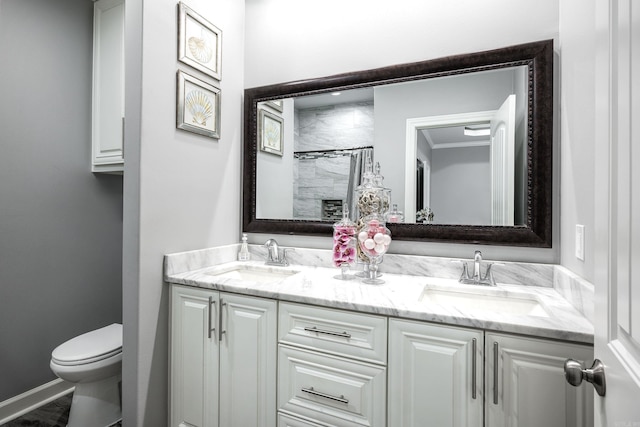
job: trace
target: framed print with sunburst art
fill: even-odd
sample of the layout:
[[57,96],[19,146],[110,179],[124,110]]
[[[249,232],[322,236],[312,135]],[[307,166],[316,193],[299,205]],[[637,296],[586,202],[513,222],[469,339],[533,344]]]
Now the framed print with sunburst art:
[[277,100],[274,100],[266,101],[264,104],[270,107],[279,112],[283,112],[283,100],[281,99]]
[[177,128],[199,134],[218,139],[220,138],[220,89],[181,71],[177,72]]
[[284,127],[284,122],[283,118],[264,109],[259,109],[259,146],[261,151],[283,156]]
[[179,24],[178,22],[178,60],[218,80],[221,80],[221,47],[222,31],[186,5],[181,2],[178,5]]

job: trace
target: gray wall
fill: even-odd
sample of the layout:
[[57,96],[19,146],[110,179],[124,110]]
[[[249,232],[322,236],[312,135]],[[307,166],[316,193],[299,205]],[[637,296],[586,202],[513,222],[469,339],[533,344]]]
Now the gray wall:
[[294,218],[293,209],[294,190],[292,185],[282,185],[283,182],[290,182],[295,172],[293,155],[294,149],[295,117],[293,99],[283,99],[283,111],[279,112],[268,108],[264,109],[283,119],[283,156],[258,150],[257,159],[256,218],[281,218],[290,219]]
[[434,224],[458,224],[487,225],[491,224],[491,180],[490,147],[486,146],[440,149],[432,150],[431,191],[431,207],[434,212]]
[[0,196],[0,402],[56,378],[49,368],[50,352],[62,342],[83,332],[122,320],[122,177],[93,175],[90,171],[92,24],[92,2],[85,0],[0,0]]
[[[507,71],[493,71],[488,72],[414,82],[377,87],[375,91],[375,161],[380,161],[386,184],[392,191],[392,200],[404,211],[405,193],[406,119],[413,118],[495,110],[499,109],[506,97],[514,92],[513,72]],[[470,225],[478,222],[469,222]]]

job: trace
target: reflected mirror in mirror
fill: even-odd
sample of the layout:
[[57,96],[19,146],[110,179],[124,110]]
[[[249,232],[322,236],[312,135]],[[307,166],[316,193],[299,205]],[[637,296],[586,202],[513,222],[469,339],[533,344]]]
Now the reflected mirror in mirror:
[[257,156],[256,218],[331,221],[340,219],[343,204],[350,202],[355,187],[360,184],[362,159],[371,158],[381,166],[386,186],[391,189],[392,201],[405,214],[405,222],[416,222],[416,212],[428,208],[435,212],[432,224],[509,225],[525,225],[526,184],[527,66],[520,66],[495,70],[321,94],[281,99],[276,109],[271,101],[258,103],[260,122],[264,114],[280,114],[285,151],[280,159],[263,150]]
[[[332,223],[339,219],[345,205],[353,212],[353,191],[359,184],[367,159],[380,164],[385,186],[391,190],[392,201],[404,215],[404,223],[390,224],[394,239],[551,247],[551,214],[553,99],[553,42],[548,40],[493,50],[300,81],[246,89],[245,98],[243,213],[243,232],[319,235],[330,235]],[[417,213],[433,211],[433,218],[427,221]]]

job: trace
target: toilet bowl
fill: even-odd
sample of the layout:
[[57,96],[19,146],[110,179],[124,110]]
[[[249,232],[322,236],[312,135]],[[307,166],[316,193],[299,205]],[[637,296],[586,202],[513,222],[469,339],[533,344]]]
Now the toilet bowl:
[[107,427],[121,420],[121,390],[122,340],[122,324],[114,324],[80,335],[65,342],[53,350],[50,365],[51,369],[59,378],[75,384],[71,407],[67,427]]

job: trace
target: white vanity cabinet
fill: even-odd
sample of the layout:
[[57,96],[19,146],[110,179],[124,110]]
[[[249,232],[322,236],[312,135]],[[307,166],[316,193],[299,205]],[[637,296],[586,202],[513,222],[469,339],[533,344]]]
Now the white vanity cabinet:
[[170,355],[170,426],[221,427],[276,427],[276,402],[277,302],[273,300],[238,295],[177,285],[171,285]]
[[497,427],[517,426],[522,427],[582,427],[593,426],[593,389],[589,387],[574,387],[568,384],[564,377],[564,362],[569,357],[580,361],[590,367],[593,360],[593,348],[589,346],[495,333],[485,333],[486,368],[485,373],[486,426]]
[[484,335],[481,330],[435,325],[422,322],[392,319],[389,322],[388,398],[388,426],[399,427],[483,427],[483,349]]
[[99,0],[94,3],[93,66],[92,123],[92,172],[121,173],[124,168],[123,128],[124,122],[124,15],[125,9],[124,0]]
[[593,426],[593,391],[587,387],[573,388],[565,381],[563,367],[567,357],[579,360],[589,367],[593,356],[593,349],[589,346],[487,332],[467,328],[436,325],[420,322],[391,319],[389,323],[389,362],[388,395],[389,427],[447,426],[456,427],[505,427],[509,426],[528,427],[582,427]]
[[418,321],[234,294],[174,284],[171,289],[170,396],[170,426],[178,427],[432,427],[593,427],[593,390],[588,387],[572,387],[565,381],[563,367],[566,359],[573,358],[590,367],[593,357],[592,346],[488,331],[480,329]]
[[382,427],[386,426],[386,393],[387,321],[386,317],[281,302],[279,311],[278,392],[279,427],[326,426],[349,427],[363,426]]

